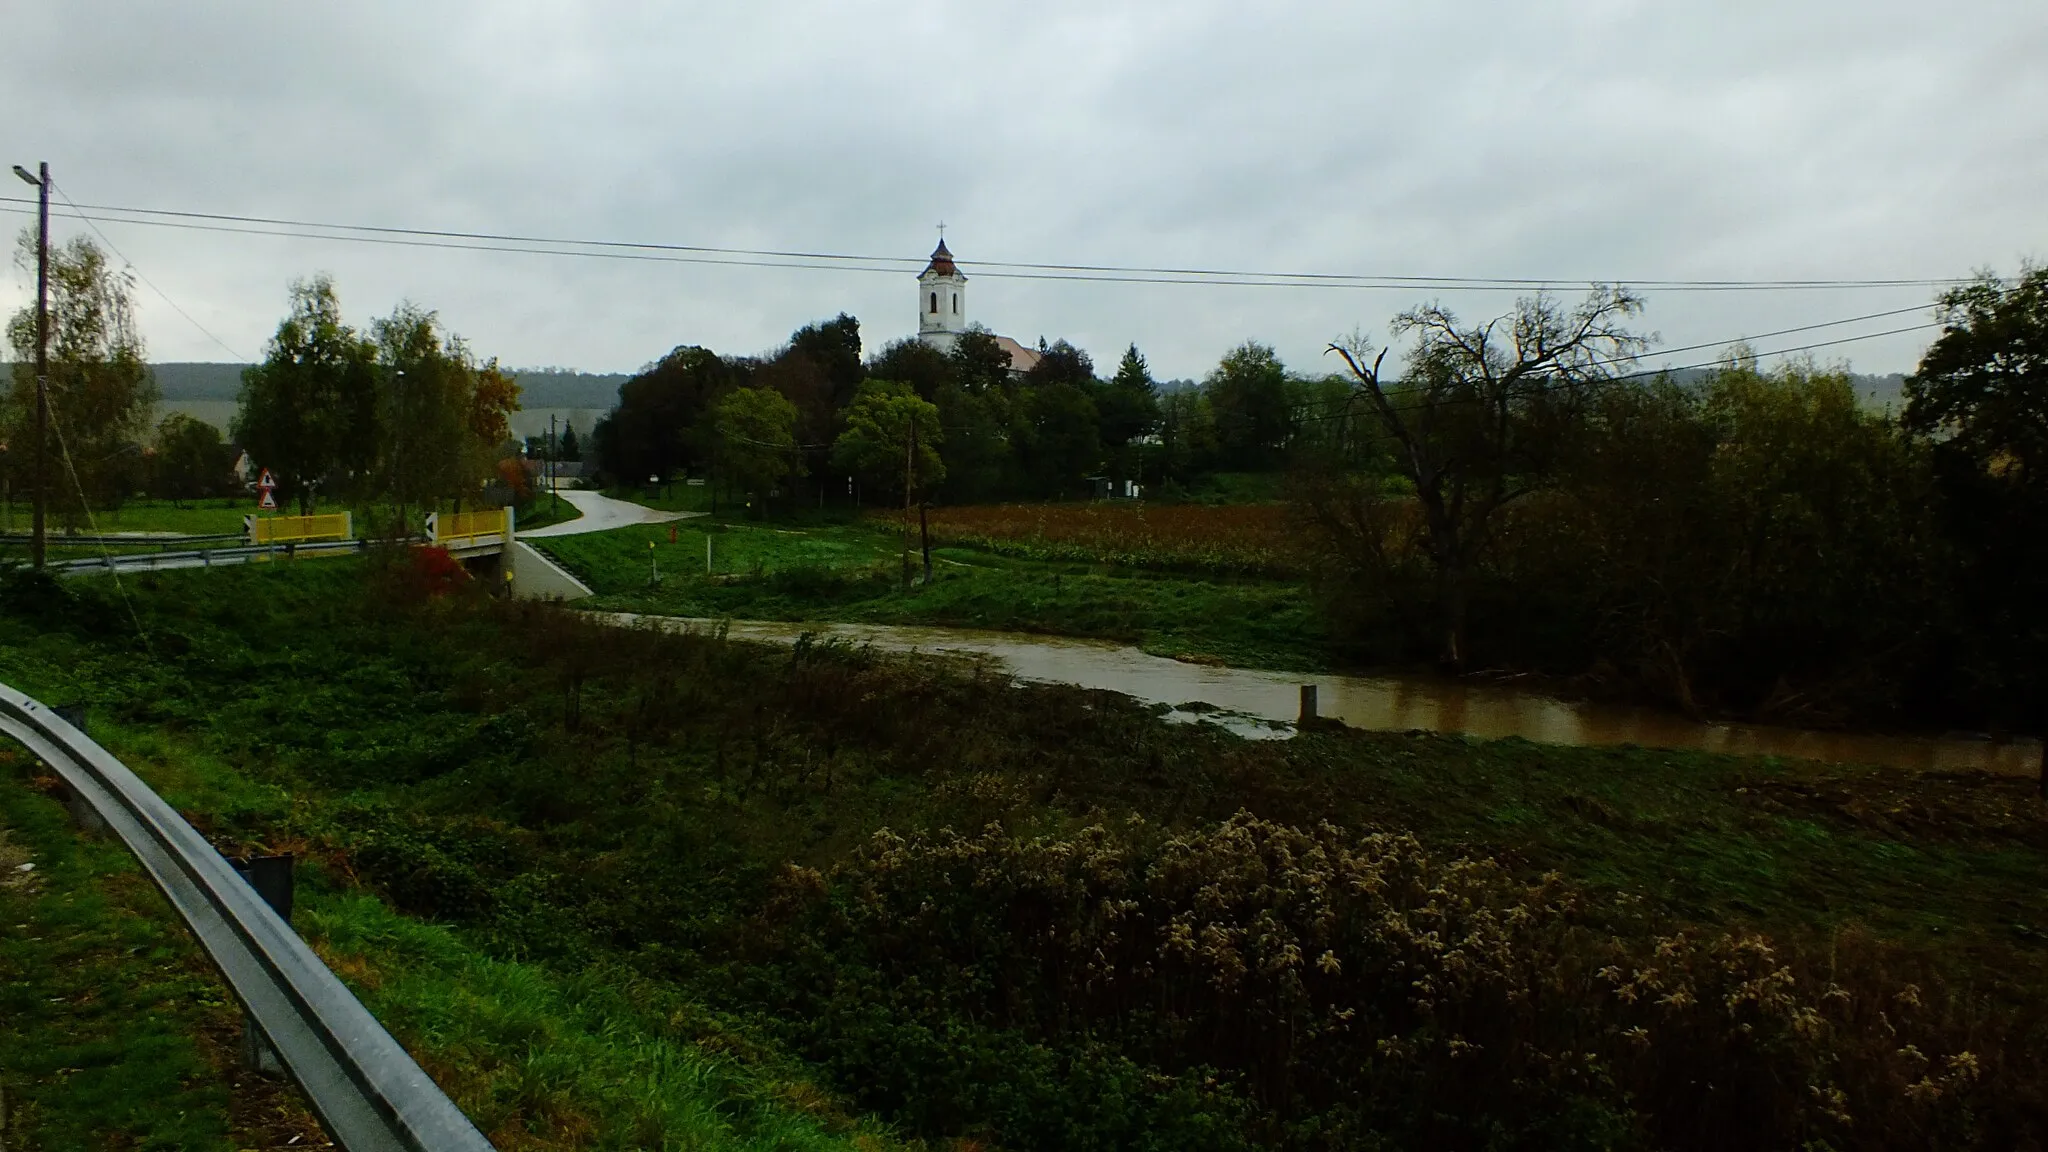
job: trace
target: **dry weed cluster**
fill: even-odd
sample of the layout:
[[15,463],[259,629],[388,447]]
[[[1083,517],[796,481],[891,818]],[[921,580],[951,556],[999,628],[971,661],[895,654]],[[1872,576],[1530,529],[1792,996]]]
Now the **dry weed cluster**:
[[1057,1043],[1108,1037],[1136,1059],[1176,1073],[1202,1073],[1256,1101],[1277,1140],[1300,1147],[1358,1147],[1382,1137],[1410,1147],[1891,1148],[2001,1143],[1995,1131],[2015,1102],[1985,1099],[1979,1040],[1998,1048],[1998,1035],[1886,970],[1880,950],[1857,937],[1839,941],[1830,966],[1791,959],[1754,932],[1656,931],[1633,906],[1592,909],[1555,875],[1524,884],[1489,860],[1435,858],[1411,835],[1283,826],[1242,814],[1209,830],[1170,836],[1139,822],[1031,837],[992,826],[975,835],[880,835],[832,876],[792,869],[773,913],[805,920],[812,941],[879,970],[908,1013],[927,997],[970,1017]]

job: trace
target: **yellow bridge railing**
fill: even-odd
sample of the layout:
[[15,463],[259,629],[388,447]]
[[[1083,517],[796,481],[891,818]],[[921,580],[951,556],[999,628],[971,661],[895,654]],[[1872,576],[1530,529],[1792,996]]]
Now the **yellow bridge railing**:
[[244,525],[251,545],[296,543],[352,539],[352,517],[350,512],[297,516],[258,517],[253,515],[245,516]]
[[427,519],[427,536],[437,544],[463,546],[496,542],[510,543],[514,534],[514,511],[509,507],[497,509],[455,513],[431,513]]

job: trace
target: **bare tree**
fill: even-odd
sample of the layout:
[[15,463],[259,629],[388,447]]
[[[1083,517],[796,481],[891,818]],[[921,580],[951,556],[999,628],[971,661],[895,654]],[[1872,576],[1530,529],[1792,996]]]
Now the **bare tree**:
[[1649,345],[1622,325],[1642,309],[1642,299],[1624,288],[1601,286],[1570,311],[1545,294],[1519,300],[1513,312],[1481,325],[1463,328],[1451,311],[1434,304],[1398,315],[1391,327],[1396,340],[1412,335],[1405,379],[1390,382],[1381,373],[1389,348],[1377,352],[1359,335],[1329,347],[1343,359],[1389,441],[1396,470],[1412,484],[1423,521],[1423,544],[1436,581],[1442,665],[1455,671],[1465,665],[1465,634],[1473,574],[1503,508],[1550,482],[1562,454],[1584,421],[1587,401],[1595,388]]

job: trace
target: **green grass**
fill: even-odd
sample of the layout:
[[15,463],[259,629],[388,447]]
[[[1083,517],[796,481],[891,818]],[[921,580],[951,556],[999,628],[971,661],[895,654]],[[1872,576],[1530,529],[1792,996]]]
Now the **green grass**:
[[206,534],[239,533],[243,530],[243,517],[259,513],[253,496],[186,501],[182,507],[163,500],[132,500],[115,510],[94,510],[94,524],[103,533],[150,531],[197,535]]
[[[711,512],[714,496],[709,485],[691,485],[679,480],[671,484],[663,486],[650,497],[645,488],[615,488],[605,490],[604,494],[613,498],[639,504],[662,511]],[[727,511],[722,504],[721,511]]]
[[[333,877],[316,851],[298,875],[294,926],[500,1149],[572,1147],[813,1150],[893,1147],[884,1128],[851,1116],[801,1078],[789,1062],[764,1055],[695,1001],[611,965],[562,972],[484,953],[447,928],[404,917],[372,895]],[[180,929],[177,919],[118,843],[81,841],[58,806],[29,787],[25,761],[15,755],[0,768],[0,864],[36,860],[34,879],[0,873],[0,916],[29,926],[0,937],[5,1012],[0,1065],[14,1120],[5,1133],[34,1147],[87,1147],[115,1138],[148,1148],[207,1149],[283,1144],[294,1134],[313,1140],[318,1130],[287,1088],[236,1073],[228,1063],[240,1013]],[[236,851],[306,850],[292,827],[304,820],[307,795],[242,773],[185,735],[110,721],[102,712],[90,722],[95,736],[179,809]],[[75,699],[93,677],[70,677],[44,658],[77,651],[60,641],[14,648],[0,658],[6,682],[53,699]]]
[[516,529],[537,528],[579,519],[582,513],[566,500],[555,500],[543,493],[534,499],[528,511],[520,512],[516,520]]
[[[1117,1033],[1042,1035],[951,1008],[942,993],[961,963],[918,935],[836,943],[826,928],[867,897],[830,886],[884,827],[906,836],[997,825],[1023,835],[1144,826],[1177,837],[1244,813],[1289,825],[1412,831],[1435,859],[1492,859],[1525,883],[1557,871],[1585,902],[1591,941],[1644,942],[1646,931],[1762,929],[1799,971],[1829,971],[1837,939],[1874,933],[1933,1002],[2037,1031],[2048,996],[2048,949],[2039,894],[2048,874],[2048,822],[2029,780],[1856,768],[1628,748],[1590,749],[1317,728],[1287,743],[1246,743],[1204,726],[1168,726],[1128,699],[1052,686],[1017,688],[939,664],[818,646],[793,651],[597,627],[557,609],[450,598],[421,604],[365,560],[136,578],[132,587],[155,654],[143,657],[103,586],[68,582],[55,594],[18,583],[0,611],[0,678],[57,700],[91,700],[103,738],[222,844],[300,848],[322,862],[308,884],[306,931],[397,1033],[504,1145],[636,1146],[651,1127],[723,1147],[860,1141],[879,1131],[854,1118],[867,1110],[931,1141],[959,1137],[1016,1147],[1117,1143],[1100,1088],[1121,1085],[1122,1116],[1230,1115],[1231,1090],[1156,1068],[1118,1079]],[[751,528],[712,534],[758,550],[767,589],[782,558],[856,539],[815,532],[780,541]],[[2031,1060],[1999,1064],[1979,1031],[1989,1101],[2039,1098]],[[997,904],[977,924],[1045,914],[1026,904]],[[870,956],[925,965],[906,981]],[[1040,1137],[1054,1122],[1083,1125],[1070,1141]],[[707,1108],[728,1128],[695,1128]],[[905,931],[921,905],[904,892]]]
[[[673,544],[667,527],[637,527],[536,542],[599,594],[583,607],[720,618],[917,624],[1086,637],[1134,644],[1153,654],[1291,671],[1320,671],[1328,666],[1322,622],[1303,584],[1295,581],[1227,578],[1028,560],[966,547],[934,547],[933,583],[906,591],[901,585],[903,537],[869,522],[806,525],[703,521],[678,523]],[[712,576],[705,575],[705,541],[712,548]],[[658,568],[662,583],[650,588],[650,574]],[[921,571],[921,556],[913,550],[912,563]]]
[[713,1014],[621,967],[601,965],[566,974],[482,954],[445,928],[400,916],[373,896],[325,891],[309,903],[299,927],[327,961],[350,982],[374,1013],[424,1059],[456,1101],[500,1149],[557,1147],[565,1135],[598,1147],[717,1148],[748,1152],[795,1152],[856,1147],[862,1135],[881,1147],[884,1134],[876,1124],[849,1120],[826,1096],[762,1073],[708,1046],[728,1037]]
[[[1514,860],[1532,873],[1554,869],[1598,890],[1644,896],[1674,916],[1698,923],[1751,923],[1791,937],[1823,936],[1844,925],[1861,924],[1923,944],[2011,952],[2036,980],[2048,980],[2048,919],[2035,894],[2048,874],[2048,821],[2027,780],[1974,773],[1944,774],[1635,748],[1562,748],[1523,741],[1322,731],[1297,741],[1291,755],[1317,784],[1348,799],[1329,811],[1347,820],[1380,820],[1421,831],[1435,841]],[[1308,820],[1314,813],[1302,805],[1289,814]]]
[[9,1105],[0,1135],[11,1148],[129,1147],[197,1150],[268,1146],[319,1138],[317,1126],[287,1088],[240,1072],[233,1064],[241,1014],[162,898],[119,844],[81,838],[56,802],[25,785],[26,763],[8,754],[0,782],[0,1030],[0,1079]]

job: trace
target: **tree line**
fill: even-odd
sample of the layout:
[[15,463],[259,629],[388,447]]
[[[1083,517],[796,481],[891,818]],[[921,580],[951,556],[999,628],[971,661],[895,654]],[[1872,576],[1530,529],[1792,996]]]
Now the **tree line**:
[[519,387],[494,359],[480,360],[462,338],[446,331],[434,313],[408,301],[361,330],[345,322],[332,280],[321,275],[292,285],[288,315],[281,321],[263,362],[245,371],[234,433],[256,462],[272,471],[280,500],[293,500],[307,512],[317,497],[393,506],[398,526],[408,525],[411,511],[480,501],[486,484],[495,479],[507,486],[503,497],[515,498],[525,490],[525,472],[508,427],[508,414],[518,409]]
[[1689,710],[1802,722],[1902,722],[2038,732],[2048,729],[2048,544],[2048,269],[2028,268],[2012,283],[1986,275],[1936,302],[1943,329],[1905,385],[1902,413],[1874,413],[1861,406],[1845,370],[1798,361],[1767,372],[1740,346],[1716,370],[1688,383],[1633,369],[1645,341],[1628,327],[1642,301],[1624,290],[1599,289],[1574,308],[1542,296],[1487,324],[1466,324],[1442,307],[1419,308],[1395,319],[1400,361],[1358,340],[1332,347],[1350,372],[1362,449],[1346,460],[1296,458],[1295,506],[1322,556],[1318,585],[1338,639],[1362,663],[1435,661],[1447,669],[1536,671],[1664,700]]
[[639,483],[683,473],[710,478],[737,499],[902,500],[908,488],[920,498],[952,503],[1087,496],[1094,479],[1181,490],[1218,470],[1279,470],[1307,435],[1328,440],[1343,428],[1305,425],[1296,414],[1345,395],[1346,385],[1334,377],[1306,378],[1290,373],[1271,347],[1250,341],[1231,351],[1197,388],[1163,387],[1136,346],[1128,347],[1112,374],[1101,376],[1088,353],[1063,340],[1041,345],[1035,363],[1020,370],[992,333],[977,327],[963,334],[949,353],[915,338],[898,340],[864,359],[858,320],[845,314],[798,329],[783,347],[765,356],[726,356],[696,345],[679,347],[621,386],[618,406],[589,437],[597,467],[613,483]]
[[[394,526],[437,504],[520,499],[531,493],[506,417],[518,408],[519,387],[494,359],[482,360],[432,312],[408,302],[359,329],[345,321],[332,280],[318,276],[291,286],[288,307],[260,363],[245,369],[231,435],[256,467],[273,473],[279,501],[309,512],[318,498],[392,510]],[[94,242],[79,236],[53,248],[50,259],[48,468],[50,506],[57,525],[76,530],[92,508],[115,509],[137,491],[178,501],[240,492],[229,447],[211,425],[177,412],[150,423],[159,398],[134,321],[132,276],[114,268]],[[14,359],[11,385],[0,408],[0,487],[10,502],[33,486],[36,322],[32,307],[11,317],[6,334]],[[27,231],[17,248],[17,264],[34,269],[36,237]]]

